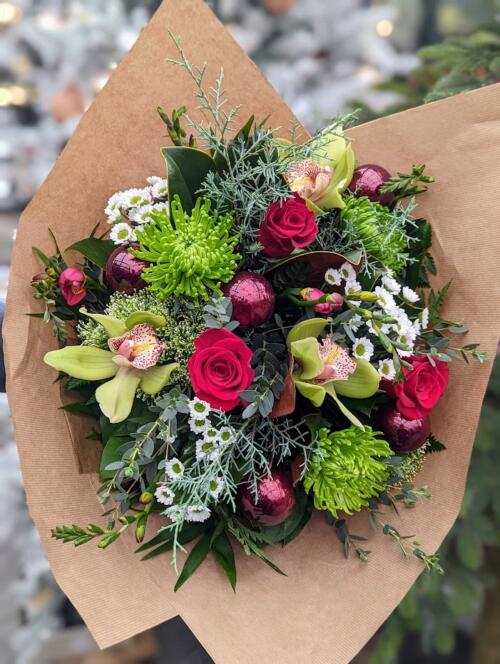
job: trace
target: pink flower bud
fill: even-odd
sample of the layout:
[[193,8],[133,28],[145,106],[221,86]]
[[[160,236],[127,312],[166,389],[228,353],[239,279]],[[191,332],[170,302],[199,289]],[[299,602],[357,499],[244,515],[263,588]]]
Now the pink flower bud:
[[61,274],[58,282],[63,296],[69,306],[77,306],[86,296],[87,292],[84,287],[85,280],[85,276],[83,272],[76,268],[66,268]]
[[[325,293],[319,289],[315,288],[305,288],[300,291],[301,298],[306,301],[314,301],[319,299],[325,296]],[[321,303],[315,304],[312,308],[315,312],[327,315],[333,312],[334,306],[328,302]]]
[[344,301],[344,300],[343,296],[339,293],[330,293],[327,297],[327,301],[331,306],[332,304],[332,311],[339,310],[343,307]]

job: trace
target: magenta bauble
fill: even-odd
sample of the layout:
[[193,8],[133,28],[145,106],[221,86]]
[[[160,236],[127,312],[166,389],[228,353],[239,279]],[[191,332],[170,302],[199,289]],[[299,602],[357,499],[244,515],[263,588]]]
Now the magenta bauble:
[[232,312],[232,319],[238,321],[242,327],[256,327],[266,322],[273,314],[275,305],[276,297],[271,283],[264,276],[249,272],[240,272],[223,289],[224,295],[231,300],[233,309]]
[[380,189],[385,182],[391,177],[390,173],[383,167],[375,164],[367,164],[359,167],[354,171],[353,177],[348,189],[358,197],[367,196],[372,202],[378,202],[384,205],[391,205],[395,197],[391,194],[381,194]]
[[143,280],[141,275],[148,263],[137,258],[129,253],[130,245],[122,245],[116,248],[108,259],[105,272],[106,281],[112,290],[130,294],[145,288],[146,284]]
[[382,408],[379,413],[377,420],[379,426],[385,435],[387,441],[395,452],[410,452],[415,450],[422,446],[428,438],[430,434],[430,421],[428,416],[422,418],[410,420],[401,414],[395,406],[392,404]]
[[290,516],[294,509],[296,501],[295,491],[289,474],[282,470],[273,469],[270,476],[263,477],[257,484],[257,497],[253,490],[253,485],[249,482],[242,483],[238,488],[238,504],[242,513],[256,522],[263,525],[277,525],[283,522]]

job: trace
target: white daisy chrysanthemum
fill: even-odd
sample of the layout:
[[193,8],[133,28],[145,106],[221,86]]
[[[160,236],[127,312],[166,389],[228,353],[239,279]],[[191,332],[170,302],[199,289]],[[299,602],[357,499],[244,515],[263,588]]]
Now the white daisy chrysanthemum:
[[420,321],[422,326],[423,331],[427,329],[429,324],[429,311],[427,307],[422,310],[420,317]]
[[343,280],[348,282],[351,281],[355,281],[357,276],[355,271],[352,265],[348,262],[344,262],[339,269],[340,274]]
[[364,359],[369,361],[373,355],[374,349],[373,343],[366,337],[361,337],[353,344],[352,351],[353,357],[357,359]]
[[420,334],[421,330],[421,324],[418,318],[413,321],[413,327],[415,335],[417,336]]
[[208,442],[216,443],[220,441],[220,431],[216,428],[212,426],[209,426],[205,431],[203,435],[203,439]]
[[134,209],[130,212],[129,217],[131,221],[137,224],[141,225],[150,221],[149,214],[153,208],[153,206],[148,204]]
[[210,510],[206,507],[202,505],[195,505],[187,508],[185,520],[189,522],[203,522],[209,519],[211,514]]
[[209,493],[212,498],[217,499],[219,496],[224,486],[224,482],[223,482],[222,478],[217,477],[209,481]]
[[196,458],[198,462],[204,459],[212,461],[216,458],[219,452],[218,445],[216,441],[209,441],[201,439],[196,442]]
[[172,480],[176,480],[181,479],[184,473],[184,466],[180,460],[175,457],[166,462],[165,467],[165,472],[168,477]]
[[136,188],[132,188],[123,192],[122,193],[123,200],[126,207],[131,208],[138,208],[150,204],[152,201],[152,196],[151,192],[149,188],[140,189]]
[[150,186],[154,185],[163,181],[163,178],[158,176],[150,176],[146,178],[146,180]]
[[414,344],[414,340],[407,334],[403,334],[398,336],[397,341],[400,344],[404,345],[405,349],[397,348],[397,352],[400,357],[407,357],[413,355]]
[[167,508],[164,512],[165,516],[166,516],[173,522],[181,522],[185,517],[186,512],[185,508],[179,505],[174,505]]
[[121,208],[124,204],[124,200],[121,192],[117,192],[110,198],[104,212],[108,219],[108,223],[113,224],[119,222],[121,219]]
[[388,358],[379,361],[378,368],[378,372],[381,377],[391,381],[395,377],[396,373],[393,360]]
[[[361,284],[355,280],[350,280],[346,281],[344,291],[346,295],[352,295],[362,290]],[[348,302],[354,306],[359,306],[362,302],[359,300],[351,300]]]
[[110,232],[110,238],[115,244],[120,245],[131,241],[134,235],[133,230],[128,224],[124,222],[120,222],[113,226]]
[[168,197],[168,181],[165,179],[161,180],[152,183],[151,191],[154,199],[164,199]]
[[227,445],[233,443],[235,438],[234,432],[231,428],[226,426],[227,427],[222,427],[219,431],[219,440],[221,445]]
[[378,297],[378,301],[380,306],[386,313],[390,313],[396,311],[397,307],[395,300],[393,296],[385,287],[378,286],[373,290]]
[[400,293],[401,289],[401,286],[396,279],[395,280],[391,273],[387,273],[383,275],[381,282],[384,288],[390,293],[394,295]]
[[207,422],[206,418],[189,418],[189,425],[190,429],[193,433],[200,434],[204,433],[209,425],[209,422]]
[[413,304],[419,301],[420,298],[418,294],[414,290],[410,288],[405,286],[402,290],[402,296],[405,301],[409,303]]
[[340,271],[329,267],[325,273],[324,278],[325,282],[333,286],[340,286],[342,281],[342,276],[340,273]]
[[167,506],[171,506],[175,499],[175,494],[166,484],[161,484],[156,487],[155,493],[155,497],[158,503]]
[[195,396],[188,404],[190,414],[192,418],[198,420],[205,419],[210,415],[211,408],[208,402],[202,400]]

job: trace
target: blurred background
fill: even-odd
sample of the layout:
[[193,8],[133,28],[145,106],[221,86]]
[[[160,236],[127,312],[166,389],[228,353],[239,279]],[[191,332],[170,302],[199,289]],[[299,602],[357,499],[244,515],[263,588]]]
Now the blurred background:
[[[358,122],[500,81],[500,0],[212,0],[210,5],[291,106],[301,121],[312,131],[336,114],[358,109]],[[19,214],[48,173],[82,115],[139,34],[160,1],[147,0],[0,0],[0,300],[5,299],[9,259]],[[500,501],[494,469],[500,463],[500,409],[500,367],[497,363],[485,402],[461,514],[441,550],[446,577],[423,576],[372,641],[352,664],[499,664],[500,660]],[[4,395],[0,395],[0,611],[0,664],[106,664],[119,663],[210,664],[210,660],[179,618],[120,647],[101,653],[54,582],[28,514]]]

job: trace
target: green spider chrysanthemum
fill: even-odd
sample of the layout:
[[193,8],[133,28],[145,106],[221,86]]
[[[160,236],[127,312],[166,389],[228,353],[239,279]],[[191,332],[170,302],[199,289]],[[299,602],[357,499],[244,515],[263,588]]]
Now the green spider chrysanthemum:
[[366,426],[364,431],[354,426],[344,430],[332,432],[325,428],[319,430],[318,449],[312,458],[304,476],[304,487],[306,492],[313,491],[315,508],[321,510],[329,510],[336,519],[340,510],[349,515],[369,505],[369,499],[381,493],[390,474],[390,467],[383,461],[394,454],[385,440],[376,437],[381,434],[372,431],[372,427]]
[[135,256],[151,263],[142,273],[142,277],[149,285],[149,290],[155,292],[159,298],[164,299],[170,295],[179,296],[184,295],[197,299],[207,300],[211,291],[220,292],[220,285],[229,281],[233,276],[241,256],[234,252],[239,239],[237,235],[230,235],[233,221],[233,214],[219,215],[217,211],[210,212],[211,204],[209,200],[198,199],[191,215],[185,212],[177,195],[171,203],[171,215],[156,211],[151,213],[152,221],[136,234],[140,248],[133,252]]
[[405,216],[396,214],[384,206],[365,197],[350,196],[346,200],[346,205],[340,216],[341,226],[357,239],[363,246],[368,254],[374,258],[387,268],[399,271],[404,267],[408,260],[408,251],[409,239],[405,226]]

